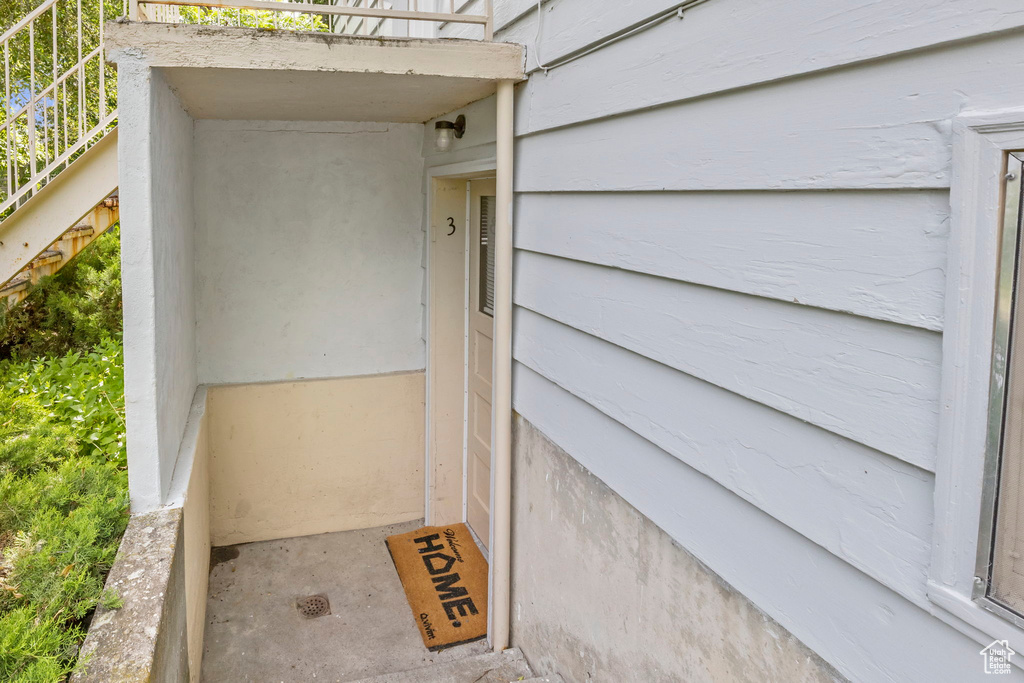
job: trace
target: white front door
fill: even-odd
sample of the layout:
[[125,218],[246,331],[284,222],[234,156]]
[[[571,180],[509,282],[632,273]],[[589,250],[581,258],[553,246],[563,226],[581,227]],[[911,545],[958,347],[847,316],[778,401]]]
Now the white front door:
[[467,521],[484,545],[489,548],[492,412],[493,308],[494,274],[493,233],[494,229],[495,180],[471,180],[470,243],[470,279],[469,286],[467,386],[468,390],[466,499]]

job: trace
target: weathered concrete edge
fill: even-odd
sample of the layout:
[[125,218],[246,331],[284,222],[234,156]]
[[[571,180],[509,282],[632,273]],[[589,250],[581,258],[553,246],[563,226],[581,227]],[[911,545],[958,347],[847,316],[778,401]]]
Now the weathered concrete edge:
[[440,76],[494,81],[505,80],[525,80],[525,47],[514,43],[450,39],[385,38],[235,27],[134,22],[121,19],[105,24],[106,55],[109,62],[137,61],[149,67],[252,69]]
[[80,669],[71,678],[72,683],[139,683],[153,681],[187,681],[189,677],[186,640],[183,541],[183,512],[179,506],[136,515],[130,520],[106,584],[107,590],[114,592],[123,604],[117,609],[98,607],[80,654]]

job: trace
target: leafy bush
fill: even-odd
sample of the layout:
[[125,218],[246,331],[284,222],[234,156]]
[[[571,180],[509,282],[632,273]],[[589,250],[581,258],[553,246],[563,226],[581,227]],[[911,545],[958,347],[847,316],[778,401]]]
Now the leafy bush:
[[4,418],[0,430],[0,681],[48,682],[59,680],[72,670],[88,617],[100,601],[111,601],[102,588],[128,520],[127,477],[124,452],[123,385],[123,356],[119,342],[107,339],[87,355],[73,352],[61,358],[0,363],[0,413]]
[[[179,10],[181,21],[192,24],[230,26],[239,26],[263,29],[284,29],[308,32],[324,32],[329,30],[329,26],[322,15],[303,14],[288,12],[227,8],[212,8],[181,6]],[[326,0],[313,0],[311,4],[332,4]]]
[[[106,457],[121,465],[126,465],[125,436],[125,423],[123,413],[124,388],[123,373],[123,350],[119,342],[109,339],[102,342],[88,354],[73,352],[61,358],[49,360],[39,359],[11,367],[7,373],[9,378],[4,389],[6,394],[33,395],[51,420],[43,424],[45,429],[54,429],[53,425],[67,426],[81,454],[101,458]],[[0,445],[0,463],[4,462],[2,452],[8,441]],[[11,442],[17,448],[17,440]]]
[[119,229],[113,228],[100,237],[53,276],[43,279],[21,304],[8,311],[0,307],[0,359],[23,360],[43,356],[50,357],[63,356],[72,351],[87,352],[105,339],[117,337],[122,328],[121,281]]
[[76,665],[77,651],[96,605],[117,606],[117,598],[102,589],[128,520],[121,312],[120,249],[116,230],[98,239],[67,266],[35,288],[24,303],[0,318],[0,682],[49,683],[64,679]]

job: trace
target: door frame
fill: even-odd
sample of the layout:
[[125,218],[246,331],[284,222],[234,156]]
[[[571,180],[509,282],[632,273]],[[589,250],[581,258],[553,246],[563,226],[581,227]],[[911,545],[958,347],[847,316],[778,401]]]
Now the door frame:
[[[425,291],[426,391],[424,455],[424,522],[429,525],[452,521],[435,519],[433,500],[434,455],[432,449],[435,420],[432,397],[433,381],[432,297],[434,270],[434,259],[432,234],[435,203],[435,180],[462,180],[469,181],[475,178],[492,177],[496,174],[496,159],[492,157],[478,160],[436,166],[426,169],[425,180],[426,209],[425,214],[426,269]],[[467,512],[467,421],[466,384],[468,376],[468,331],[470,227],[469,222],[470,211],[469,194],[467,190],[465,204],[464,272],[463,323],[462,329],[463,345],[462,376],[462,447],[461,522],[466,522]],[[493,492],[494,471],[492,467],[491,478],[491,488]],[[487,556],[490,561],[490,551]]]

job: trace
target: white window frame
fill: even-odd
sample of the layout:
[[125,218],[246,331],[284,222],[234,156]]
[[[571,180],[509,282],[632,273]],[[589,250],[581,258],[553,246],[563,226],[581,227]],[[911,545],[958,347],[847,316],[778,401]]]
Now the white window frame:
[[954,119],[951,188],[951,218],[948,253],[939,437],[935,481],[935,523],[927,595],[936,608],[935,614],[981,644],[1005,638],[1015,651],[1024,651],[1024,629],[982,607],[973,597],[983,509],[983,484],[989,413],[989,396],[1003,208],[1003,193],[1007,153],[1024,149],[1024,108],[963,115]]

